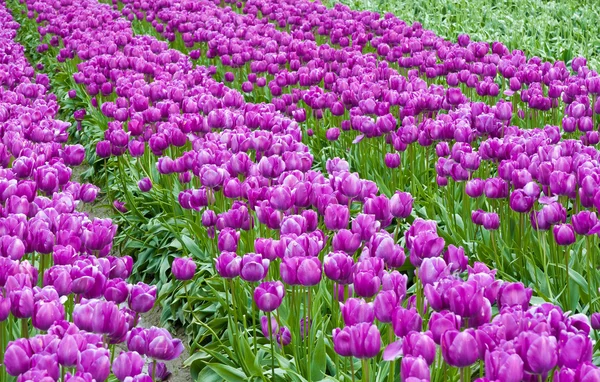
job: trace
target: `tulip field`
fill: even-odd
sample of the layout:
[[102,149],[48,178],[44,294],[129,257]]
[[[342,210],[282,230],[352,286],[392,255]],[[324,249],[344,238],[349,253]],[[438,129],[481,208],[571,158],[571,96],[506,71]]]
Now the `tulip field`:
[[[584,3],[576,14],[566,4],[509,1],[494,23],[454,2],[427,0],[383,13],[356,8],[383,9],[374,2],[346,5],[296,0],[4,0],[0,10],[0,381],[143,382],[168,381],[309,381],[600,382],[600,89],[595,32],[589,41],[576,31],[591,29],[598,6]],[[522,38],[518,33],[503,34],[505,21],[517,13],[522,8],[524,21],[541,14],[550,22]],[[561,29],[551,28],[568,14],[571,21]],[[407,22],[399,17],[425,18]]]

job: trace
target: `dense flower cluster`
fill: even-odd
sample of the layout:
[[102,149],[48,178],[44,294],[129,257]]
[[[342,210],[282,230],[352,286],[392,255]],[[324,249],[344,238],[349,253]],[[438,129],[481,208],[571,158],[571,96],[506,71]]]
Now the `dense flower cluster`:
[[[491,381],[540,380],[552,375],[557,381],[598,380],[600,373],[592,363],[592,326],[585,315],[570,313],[571,297],[569,275],[569,246],[581,235],[588,237],[600,231],[594,208],[598,208],[598,133],[594,128],[600,77],[579,58],[572,62],[573,75],[562,62],[542,62],[497,43],[472,42],[464,35],[455,43],[441,39],[417,23],[409,25],[391,15],[357,12],[339,5],[329,10],[317,2],[276,0],[235,3],[241,13],[212,1],[167,0],[128,3],[121,12],[92,0],[46,1],[26,0],[29,17],[39,24],[40,52],[48,50],[73,70],[77,91],[84,91],[109,122],[95,151],[98,158],[139,157],[138,190],[153,193],[156,184],[166,182],[175,192],[184,217],[203,227],[216,246],[212,254],[216,272],[229,284],[227,313],[240,304],[266,338],[281,348],[292,347],[300,373],[312,374],[310,352],[316,336],[328,336],[337,355],[362,359],[361,374],[368,379],[371,358],[380,357],[389,362],[401,357],[401,380],[429,380],[432,371],[460,367],[461,376],[479,361],[480,373]],[[152,309],[157,289],[143,284],[127,285],[130,260],[106,258],[115,228],[107,221],[68,223],[69,233],[77,226],[81,236],[69,234],[54,255],[54,265],[44,273],[44,284],[54,286],[57,297],[74,293],[82,301],[73,309],[73,321],[79,330],[103,335],[100,339],[110,343],[127,341],[130,352],[116,358],[112,372],[119,378],[142,372],[144,356],[163,361],[181,353],[181,344],[162,330],[134,328],[138,315]],[[323,163],[327,173],[313,169],[315,160],[303,138],[340,141],[345,148],[372,141],[385,166],[393,170],[408,165],[435,173],[437,186],[453,188],[451,181],[463,184],[462,225],[467,237],[492,240],[495,253],[498,229],[510,240],[520,235],[566,247],[566,252],[552,250],[554,265],[567,261],[539,291],[566,284],[563,309],[550,303],[530,307],[532,290],[519,282],[504,282],[482,262],[470,262],[464,247],[447,244],[435,221],[420,219],[402,181],[386,195],[376,183],[350,170],[348,161],[335,157]],[[32,175],[37,188],[48,194],[64,188],[60,170],[45,164]],[[151,36],[134,34],[129,20],[144,20],[169,41],[182,40],[188,55]],[[174,260],[171,273],[182,282],[194,279],[196,264],[188,257]],[[46,254],[59,231],[48,213],[49,226],[31,248]],[[59,156],[66,171],[82,157],[81,148],[64,149]],[[240,287],[252,298],[252,314],[234,292]],[[526,213],[533,232],[552,230],[553,236],[524,235]],[[19,194],[5,208],[18,211],[26,207]],[[598,285],[587,270],[587,295],[594,294]],[[134,206],[115,199],[115,208],[126,215]],[[241,325],[237,318],[228,317],[229,328],[237,335]],[[2,250],[20,253],[19,244],[3,242]],[[495,266],[514,260],[496,253]],[[373,148],[358,152],[361,159],[372,159]],[[44,308],[60,317],[60,303]],[[265,94],[270,103],[250,103]],[[73,118],[86,119],[86,110],[79,110]],[[265,313],[256,324],[255,307]],[[349,372],[336,361],[335,372]],[[106,357],[103,349],[87,357]],[[41,329],[52,324],[36,319]]]
[[[68,123],[55,119],[59,106],[55,96],[48,91],[49,81],[47,76],[35,72],[25,57],[23,47],[14,42],[18,25],[3,5],[0,11],[0,116],[2,141],[0,148],[2,167],[0,171],[1,214],[0,279],[1,293],[0,312],[3,362],[6,372],[20,381],[57,380],[68,370],[65,380],[80,381],[105,381],[111,372],[111,353],[117,352],[111,344],[127,343],[130,351],[121,353],[112,366],[113,373],[122,381],[131,376],[140,381],[152,373],[152,365],[145,369],[147,362],[173,359],[182,352],[182,344],[163,329],[136,328],[140,314],[151,309],[156,298],[156,288],[143,284],[131,285],[127,281],[133,266],[131,257],[116,257],[111,255],[112,243],[117,227],[108,219],[91,218],[75,209],[80,202],[92,203],[100,190],[92,184],[78,183],[72,179],[73,168],[85,160],[85,149],[80,145],[66,145]],[[19,326],[23,338],[12,337]],[[129,358],[134,358],[135,367],[126,367]],[[162,376],[169,374],[161,363]]]

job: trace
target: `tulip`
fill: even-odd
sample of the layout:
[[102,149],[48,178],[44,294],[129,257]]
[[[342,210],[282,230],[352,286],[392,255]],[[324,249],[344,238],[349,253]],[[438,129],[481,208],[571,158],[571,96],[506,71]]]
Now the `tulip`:
[[364,359],[373,358],[379,354],[381,347],[381,338],[380,333],[376,326],[368,323],[360,323],[350,327],[350,347],[352,355],[357,358]]
[[60,341],[57,349],[58,363],[63,366],[68,367],[72,367],[77,365],[80,359],[80,354],[77,343],[74,336],[66,334]]
[[219,233],[218,240],[218,250],[222,252],[224,251],[231,252],[236,252],[240,235],[240,233],[230,228],[225,228]]
[[346,326],[352,326],[364,322],[369,323],[373,323],[374,318],[375,314],[373,307],[373,303],[368,303],[361,299],[352,298],[348,298],[345,303],[340,303],[340,308],[344,322]]
[[27,339],[17,339],[17,340],[9,342],[4,355],[4,365],[8,374],[15,377],[29,370],[31,361],[32,351],[31,347]]
[[262,311],[267,312],[271,312],[275,310],[280,306],[284,296],[285,296],[285,289],[283,285],[280,281],[273,282],[264,282],[254,289],[254,300],[258,308]]
[[147,345],[145,354],[150,357],[159,360],[169,361],[178,358],[184,349],[182,342],[177,339],[173,339],[166,329],[151,327],[153,328],[147,329],[146,339]]
[[349,220],[349,210],[347,206],[341,205],[335,205],[333,204],[328,206],[325,210],[325,214],[324,219],[325,225],[328,230],[334,231],[347,228]]
[[332,246],[335,251],[341,251],[345,252],[350,255],[354,254],[361,244],[361,236],[357,233],[352,233],[351,231],[344,229],[340,229],[333,237],[332,242]]
[[373,269],[359,267],[357,263],[353,276],[353,282],[355,293],[359,296],[367,298],[372,297],[378,292],[381,284],[381,281],[377,274]]
[[263,279],[266,275],[268,271],[270,261],[268,259],[264,259],[261,255],[254,254],[252,253],[248,253],[242,257],[240,264],[240,276],[244,281],[253,282],[257,282]]
[[351,330],[348,326],[342,329],[337,328],[333,330],[332,336],[334,347],[334,351],[338,354],[344,357],[348,357],[353,355],[352,350],[352,339]]
[[448,276],[450,272],[450,268],[442,258],[436,257],[431,258],[427,258],[423,259],[422,263],[419,269],[419,277],[423,285],[432,284],[441,278]]
[[354,264],[353,258],[344,252],[332,252],[325,256],[323,263],[323,271],[328,278],[339,284],[348,284],[352,282],[352,268]]
[[278,333],[279,329],[279,326],[275,317],[271,317],[270,322],[271,320],[271,331],[269,331],[269,320],[267,316],[261,316],[261,330],[264,337],[270,339],[272,338],[272,335]]
[[400,373],[402,382],[423,381],[430,381],[430,371],[426,361],[421,357],[417,357],[407,356],[402,359]]
[[146,177],[145,177],[138,182],[138,188],[143,192],[147,192],[151,190],[152,188],[152,183],[150,179]]
[[121,279],[116,278],[114,279],[110,279],[106,284],[106,288],[104,292],[104,296],[107,301],[112,301],[117,304],[124,302],[128,299],[129,295],[129,286],[126,282]]
[[582,211],[572,216],[572,224],[574,229],[577,234],[582,235],[587,235],[593,227],[597,226],[598,220],[595,212],[587,211]]
[[112,367],[112,371],[116,378],[120,381],[124,381],[128,377],[132,377],[136,376],[142,372],[144,365],[144,361],[138,352],[121,352],[119,356],[114,360]]
[[573,226],[570,224],[560,224],[553,227],[553,232],[554,238],[557,244],[563,246],[567,246],[574,243],[576,238],[575,237],[575,232]]
[[539,334],[529,331],[525,332],[521,332],[515,342],[515,347],[516,353],[520,356],[524,363],[524,370],[529,373],[543,375],[553,369],[557,364],[558,357],[557,350],[557,342],[555,337],[551,337],[544,334]]
[[184,281],[189,280],[193,278],[196,271],[196,264],[193,259],[189,258],[175,258],[172,264],[172,273],[176,279]]
[[600,313],[593,313],[590,320],[591,322],[591,327],[595,330],[600,330]]
[[590,338],[586,335],[561,332],[559,336],[558,353],[558,366],[568,367],[574,369],[578,366],[592,361],[592,343]]
[[395,309],[398,305],[398,298],[396,294],[393,290],[388,290],[379,292],[376,297],[374,303],[374,307],[375,317],[381,322],[388,323],[392,322],[392,316]]
[[59,301],[55,300],[53,301],[38,301],[35,303],[34,310],[32,318],[32,323],[35,328],[46,331],[57,321],[63,320],[65,313],[64,307]]
[[523,376],[523,362],[517,354],[510,354],[501,350],[497,350],[492,352],[487,352],[485,356],[485,366],[486,378],[492,380],[496,380],[508,382],[518,382],[522,380]]
[[410,194],[405,192],[399,192],[399,191],[394,194],[390,200],[390,211],[393,216],[399,218],[404,218],[408,217],[411,213],[414,200]]
[[392,312],[392,324],[395,335],[399,337],[403,337],[407,335],[410,331],[421,331],[422,327],[422,319],[415,308],[406,309],[400,306],[399,306]]
[[444,254],[444,258],[449,267],[451,272],[458,271],[466,271],[468,264],[468,258],[465,254],[465,250],[461,247],[457,247],[453,245],[449,245],[448,248]]
[[473,349],[477,349],[478,344],[476,338],[469,332],[459,332],[456,330],[447,330],[441,337],[441,343],[442,355],[445,362],[452,366],[460,368],[469,366],[477,360],[479,354]]
[[306,257],[301,260],[298,267],[298,280],[301,285],[306,286],[315,286],[320,282],[321,278],[321,263],[317,257]]
[[137,313],[146,313],[152,309],[156,300],[156,296],[157,290],[156,286],[150,286],[141,282],[140,282],[132,287],[128,302],[131,309]]

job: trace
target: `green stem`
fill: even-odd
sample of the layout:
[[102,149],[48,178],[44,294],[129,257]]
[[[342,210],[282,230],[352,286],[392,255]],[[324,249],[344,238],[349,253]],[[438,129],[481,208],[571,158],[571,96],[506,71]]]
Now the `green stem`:
[[[395,362],[393,359],[390,363],[390,371],[388,377],[388,382],[393,382],[395,377],[394,375],[395,373]],[[391,325],[388,328],[388,333],[389,341],[388,345],[392,343],[394,339],[394,335],[393,328]]]
[[275,353],[274,348],[274,339],[275,334],[273,333],[271,319],[271,312],[267,312],[268,324],[269,336],[270,340],[271,352],[271,362],[272,380],[275,381],[274,364],[275,357],[274,356]]
[[369,382],[369,363],[368,359],[363,359],[362,362],[362,370],[363,368],[362,381],[365,382]]

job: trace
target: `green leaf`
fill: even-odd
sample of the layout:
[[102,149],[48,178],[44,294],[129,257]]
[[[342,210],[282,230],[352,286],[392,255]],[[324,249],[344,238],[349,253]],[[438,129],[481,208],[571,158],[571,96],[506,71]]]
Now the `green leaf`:
[[326,360],[326,352],[323,332],[319,332],[317,342],[312,355],[311,370],[311,374],[312,380],[318,381],[323,379],[325,374]]
[[203,252],[193,239],[192,240],[189,236],[183,235],[182,234],[181,238],[191,255],[198,259],[205,260],[207,259],[205,252]]
[[206,365],[226,381],[231,382],[244,382],[248,381],[248,377],[242,372],[240,370],[230,366],[226,365],[213,363],[210,363]]

